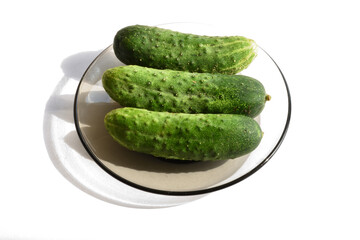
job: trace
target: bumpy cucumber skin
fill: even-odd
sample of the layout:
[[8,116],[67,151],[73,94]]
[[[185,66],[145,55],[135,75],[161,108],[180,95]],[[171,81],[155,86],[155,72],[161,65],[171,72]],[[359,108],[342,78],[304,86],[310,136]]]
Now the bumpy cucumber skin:
[[266,93],[263,85],[257,79],[242,75],[233,75],[202,73],[194,73],[171,70],[162,70],[149,68],[133,65],[129,65],[109,69],[104,72],[102,79],[103,86],[110,97],[124,107],[129,107],[144,108],[149,110],[158,111],[193,113],[218,113],[241,114],[253,117],[258,116],[265,106],[266,98]]
[[170,69],[183,71],[234,74],[246,69],[257,55],[257,45],[253,40],[240,36],[204,36],[182,33],[156,27],[137,25],[132,25],[124,28],[118,31],[114,39],[113,46],[114,52],[119,60],[128,65],[137,65],[160,69]]
[[130,108],[118,108],[110,112],[106,115],[104,120],[106,128],[114,140],[130,150],[168,159],[203,161],[232,159],[249,153],[255,149],[260,143],[262,136],[262,131],[256,121],[249,117],[241,115],[229,114],[195,114],[156,112],[144,109]]

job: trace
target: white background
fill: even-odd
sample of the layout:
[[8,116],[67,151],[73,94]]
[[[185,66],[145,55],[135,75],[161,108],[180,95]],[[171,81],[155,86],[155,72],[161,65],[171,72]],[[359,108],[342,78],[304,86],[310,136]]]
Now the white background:
[[[360,239],[360,215],[359,98],[360,62],[359,7],[356,1],[345,0],[341,1],[224,1],[121,1],[34,1],[1,1],[0,6],[0,49],[1,83],[0,104],[1,108],[0,129],[1,148],[0,167],[0,239],[225,239]],[[76,69],[69,78],[78,81],[87,66],[98,53],[110,44],[116,31],[125,26],[135,24],[154,25],[173,22],[195,22],[220,25],[230,30],[235,29],[254,39],[271,54],[281,68],[288,82],[292,98],[292,118],[288,133],[278,152],[259,172],[237,185],[179,206],[166,208],[144,209],[121,206],[104,201],[79,189],[61,174],[51,160],[44,137],[44,116],[46,105],[55,88],[64,77],[64,61],[73,55],[78,56]],[[76,91],[76,84],[69,90]],[[79,141],[74,134],[72,141]]]

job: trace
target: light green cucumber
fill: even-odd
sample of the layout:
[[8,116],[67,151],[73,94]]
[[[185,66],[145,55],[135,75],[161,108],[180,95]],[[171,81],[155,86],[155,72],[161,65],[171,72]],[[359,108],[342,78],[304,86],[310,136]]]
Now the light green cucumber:
[[138,25],[132,25],[119,30],[114,38],[113,46],[114,52],[119,60],[128,65],[139,65],[147,67],[162,69],[171,69],[184,71],[232,74],[238,73],[249,66],[257,54],[257,45],[253,40],[240,36],[205,36],[183,33],[157,27]]
[[130,108],[118,108],[110,112],[106,115],[104,120],[106,129],[113,138],[117,142],[130,150],[168,159],[203,161],[212,160],[222,160],[235,158],[251,152],[258,146],[262,138],[262,132],[257,122],[251,118],[243,115],[227,114],[196,114],[157,112],[144,109]]
[[181,112],[186,113],[218,113],[241,114],[253,117],[257,116],[263,110],[266,100],[270,99],[266,93],[263,85],[257,79],[242,75],[233,75],[202,73],[193,73],[181,71],[153,69],[134,65],[129,65],[108,69],[103,75],[102,82],[104,88],[111,98],[124,107],[130,107],[143,108],[155,111]]

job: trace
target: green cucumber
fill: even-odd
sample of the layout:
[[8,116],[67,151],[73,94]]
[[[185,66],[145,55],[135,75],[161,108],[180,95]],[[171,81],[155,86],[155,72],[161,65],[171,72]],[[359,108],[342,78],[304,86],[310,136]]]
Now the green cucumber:
[[234,74],[239,72],[248,67],[257,54],[257,45],[253,40],[240,36],[205,36],[183,33],[161,28],[141,25],[132,25],[119,30],[114,38],[113,47],[116,57],[125,64],[130,65],[137,65],[154,68],[163,69],[169,69],[194,72],[206,72],[213,73]]
[[263,85],[257,79],[242,75],[233,75],[202,73],[193,73],[181,71],[153,69],[134,65],[129,65],[109,69],[104,72],[102,79],[103,86],[110,97],[124,107],[130,107],[143,108],[154,111],[180,112],[187,113],[217,113],[240,114],[246,115],[252,117],[259,115],[269,97],[266,93]]
[[107,130],[114,140],[126,148],[130,150],[168,159],[203,161],[212,160],[222,160],[235,158],[251,152],[258,146],[262,138],[262,132],[257,122],[253,119],[244,115],[228,114],[196,114],[157,112],[144,109],[130,108],[118,108],[108,113],[105,117],[104,122]]

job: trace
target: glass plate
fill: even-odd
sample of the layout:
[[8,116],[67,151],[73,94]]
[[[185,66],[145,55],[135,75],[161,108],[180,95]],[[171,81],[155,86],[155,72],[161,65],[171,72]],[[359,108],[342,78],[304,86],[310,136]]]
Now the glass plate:
[[[246,70],[240,73],[256,78],[262,82],[267,92],[271,97],[260,116],[256,118],[265,134],[259,146],[251,154],[234,159],[223,161],[184,163],[180,161],[167,161],[148,155],[130,151],[116,143],[106,131],[104,125],[104,117],[106,113],[120,106],[111,99],[103,89],[101,79],[103,72],[110,68],[123,65],[114,54],[112,44],[101,52],[90,65],[82,77],[75,95],[74,108],[74,116],[76,129],[82,143],[87,151],[99,166],[109,174],[120,181],[136,188],[153,193],[169,195],[194,195],[208,193],[231,186],[247,178],[261,168],[274,154],[279,147],[285,136],[289,125],[291,113],[291,102],[289,89],[284,76],[276,63],[262,48],[258,48],[258,55]],[[215,34],[204,31],[205,27],[192,24],[171,24],[159,26],[161,27],[184,32],[211,35]]]

